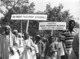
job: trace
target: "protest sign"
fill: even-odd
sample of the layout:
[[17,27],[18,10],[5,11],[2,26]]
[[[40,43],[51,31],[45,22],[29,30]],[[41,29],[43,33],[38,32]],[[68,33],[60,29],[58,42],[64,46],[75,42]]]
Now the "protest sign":
[[40,22],[39,25],[39,30],[66,30],[66,22]]
[[11,20],[47,20],[47,15],[41,14],[14,14],[11,16]]

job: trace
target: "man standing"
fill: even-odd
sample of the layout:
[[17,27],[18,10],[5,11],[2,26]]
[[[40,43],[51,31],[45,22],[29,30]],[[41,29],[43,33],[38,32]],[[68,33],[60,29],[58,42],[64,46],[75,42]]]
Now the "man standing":
[[45,59],[57,59],[57,42],[55,42],[55,37],[50,36],[48,39],[48,42],[46,46],[45,55],[46,53]]
[[72,44],[74,37],[76,34],[75,30],[74,32],[75,21],[74,20],[70,20],[69,23],[68,30],[66,32],[65,31],[63,35],[65,36],[65,42],[64,40],[65,45],[64,49],[65,48],[66,57],[64,58],[68,59],[71,54],[72,48]]
[[13,44],[15,37],[11,32],[11,29],[9,25],[6,25],[4,28],[4,32],[2,36],[2,50],[1,48],[2,52],[2,59],[9,59],[9,51],[10,49],[8,48],[13,47]]
[[38,51],[40,51],[35,55],[37,55],[37,59],[42,59],[43,58],[42,54],[43,56],[43,50],[44,46],[43,48],[43,43],[39,34],[38,36],[37,34],[36,39],[36,43],[38,47]]
[[37,50],[36,51],[36,47],[34,43],[30,37],[28,33],[25,32],[24,35],[24,49],[23,54],[21,58],[22,59],[36,59],[36,54],[35,54]]

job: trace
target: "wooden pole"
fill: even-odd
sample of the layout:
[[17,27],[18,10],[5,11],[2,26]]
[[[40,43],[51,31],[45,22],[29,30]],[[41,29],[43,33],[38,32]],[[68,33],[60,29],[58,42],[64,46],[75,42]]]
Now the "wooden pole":
[[22,32],[22,27],[23,29],[22,24],[22,19],[21,22],[21,34]]
[[53,36],[53,30],[51,30],[51,36]]
[[29,21],[28,19],[26,29],[26,33],[28,33]]

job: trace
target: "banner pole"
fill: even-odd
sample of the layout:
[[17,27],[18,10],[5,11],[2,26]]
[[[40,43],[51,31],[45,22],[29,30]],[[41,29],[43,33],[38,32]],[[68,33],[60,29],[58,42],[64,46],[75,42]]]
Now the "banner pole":
[[29,21],[28,19],[26,29],[26,33],[28,33]]
[[22,24],[22,19],[21,22],[21,34],[22,32],[22,27],[23,29]]
[[53,36],[53,30],[51,30],[51,36]]

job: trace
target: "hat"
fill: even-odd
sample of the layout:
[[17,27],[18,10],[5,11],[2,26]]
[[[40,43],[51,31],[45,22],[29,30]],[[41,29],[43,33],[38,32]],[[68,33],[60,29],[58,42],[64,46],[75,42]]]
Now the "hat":
[[15,29],[13,32],[18,33],[18,30]]
[[23,36],[22,33],[18,33],[19,36]]
[[40,37],[40,35],[37,35],[37,37]]

